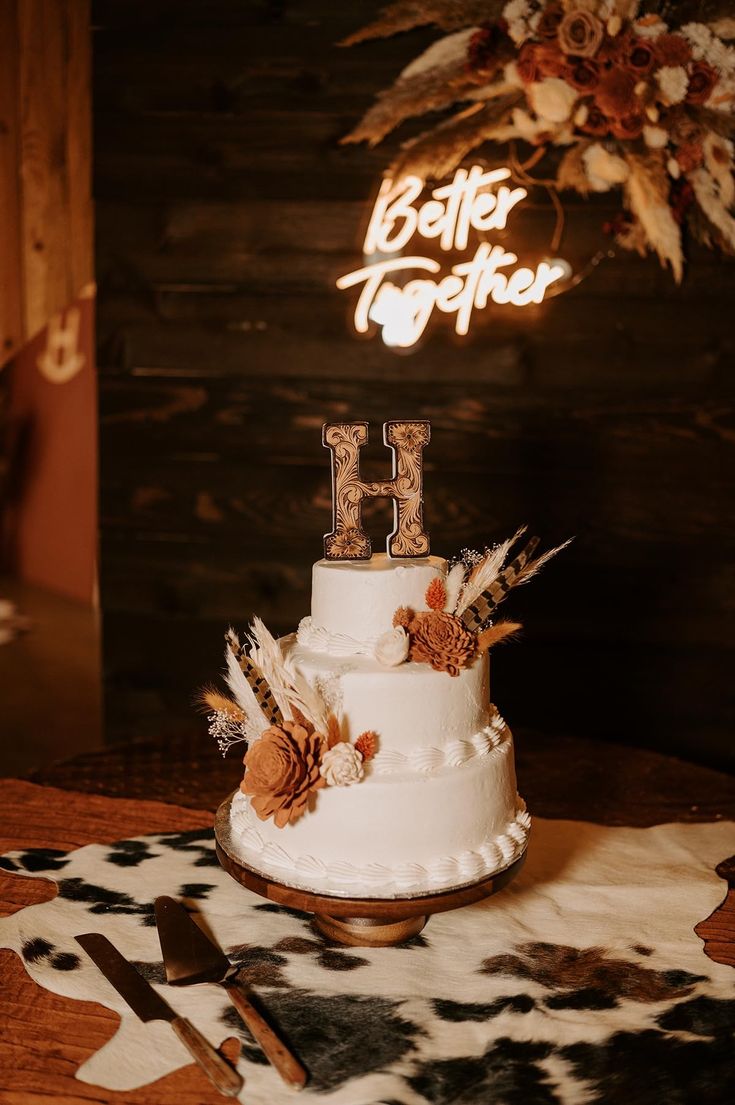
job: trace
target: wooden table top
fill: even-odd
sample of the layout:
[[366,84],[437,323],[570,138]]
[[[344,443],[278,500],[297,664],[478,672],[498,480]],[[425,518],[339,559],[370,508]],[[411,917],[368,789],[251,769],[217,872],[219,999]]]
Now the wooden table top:
[[[99,840],[199,825],[240,779],[240,757],[233,753],[224,761],[203,727],[200,740],[143,742],[81,754],[35,773],[34,780],[50,789],[11,780],[3,781],[2,849],[21,846],[68,849]],[[703,821],[735,817],[735,780],[713,771],[641,750],[523,732],[517,735],[519,787],[535,815],[641,826],[668,821]],[[122,1094],[83,1083],[74,1078],[75,1068],[113,1036],[119,1020],[115,1013],[92,1002],[73,1002],[36,986],[14,952],[0,952],[4,983],[0,1004],[0,1100],[77,1105],[213,1105],[220,1099],[197,1068],[189,1065],[152,1084]],[[26,879],[0,872],[0,916],[47,899],[55,892],[52,884],[42,879]],[[729,890],[710,931],[712,957],[729,963],[735,938],[735,889]],[[717,872],[729,880],[728,871]]]
[[[644,826],[670,821],[708,821],[735,817],[735,779],[725,774],[649,751],[572,737],[552,736],[522,731],[516,734],[516,752],[519,789],[533,814],[544,817],[577,819],[612,825]],[[113,746],[99,751],[81,754],[33,773],[32,781],[67,789],[110,796],[163,801],[186,807],[215,810],[223,798],[238,785],[241,775],[241,758],[234,748],[224,761],[208,736],[203,721],[201,739],[183,739],[177,742],[149,741]]]

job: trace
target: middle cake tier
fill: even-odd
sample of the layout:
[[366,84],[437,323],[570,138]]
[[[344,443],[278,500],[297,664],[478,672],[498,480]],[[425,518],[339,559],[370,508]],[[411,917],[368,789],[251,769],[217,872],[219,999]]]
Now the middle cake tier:
[[442,752],[459,741],[467,741],[483,730],[488,723],[490,697],[488,656],[483,654],[455,677],[436,671],[427,664],[405,663],[388,669],[368,656],[335,657],[305,649],[292,636],[281,641],[284,651],[311,685],[316,686],[324,698],[341,717],[344,738],[353,742],[364,731],[376,732],[379,757],[395,752],[407,755],[421,750]]

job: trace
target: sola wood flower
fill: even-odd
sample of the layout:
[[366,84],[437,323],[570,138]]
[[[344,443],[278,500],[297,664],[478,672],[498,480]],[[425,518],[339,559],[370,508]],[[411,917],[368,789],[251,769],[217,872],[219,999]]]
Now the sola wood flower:
[[409,638],[405,628],[401,625],[397,625],[379,637],[375,645],[374,651],[375,659],[382,665],[388,667],[398,666],[407,659],[409,648]]
[[344,741],[339,743],[324,753],[319,770],[322,777],[322,782],[329,786],[347,786],[359,782],[363,776],[363,757],[360,751],[353,745],[348,742]]
[[323,736],[293,721],[285,721],[282,726],[271,726],[263,732],[262,737],[252,745],[244,759],[246,772],[240,789],[251,798],[252,807],[261,821],[273,817],[275,825],[280,828],[295,821],[305,812],[310,793],[326,785],[320,773],[320,764],[323,742]]
[[456,616],[443,612],[432,611],[416,614],[409,628],[411,643],[409,655],[410,660],[430,664],[435,670],[445,672],[452,676],[458,676],[460,669],[469,665],[475,655],[477,644],[475,635],[468,631]]

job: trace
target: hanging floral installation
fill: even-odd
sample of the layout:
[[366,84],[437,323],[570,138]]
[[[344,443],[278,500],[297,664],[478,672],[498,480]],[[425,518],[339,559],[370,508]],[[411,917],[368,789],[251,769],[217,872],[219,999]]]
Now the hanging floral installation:
[[619,189],[623,205],[611,228],[619,245],[642,254],[653,251],[680,282],[684,267],[684,230],[706,245],[735,253],[733,141],[735,134],[735,49],[726,43],[735,38],[735,17],[702,22],[676,18],[684,4],[644,4],[629,0],[400,0],[384,9],[375,22],[347,38],[345,46],[432,25],[446,33],[400,74],[343,142],[378,144],[406,120],[434,112],[445,113],[428,129],[404,144],[388,174],[394,179],[411,174],[426,180],[444,178],[471,152],[485,143],[527,143],[536,149],[523,166],[515,155],[509,159],[523,184],[533,181],[527,172],[555,147],[559,148],[553,175],[542,181],[558,205],[557,192],[570,189],[584,195]]

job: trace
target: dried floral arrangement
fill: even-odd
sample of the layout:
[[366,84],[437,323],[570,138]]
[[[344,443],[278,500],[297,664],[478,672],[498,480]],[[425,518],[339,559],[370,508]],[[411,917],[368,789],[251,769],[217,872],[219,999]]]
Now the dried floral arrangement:
[[223,694],[214,687],[204,687],[197,698],[208,716],[209,730],[223,755],[236,743],[245,742],[248,747],[243,761],[246,769],[240,789],[251,798],[251,806],[262,821],[272,817],[278,828],[294,822],[306,812],[311,796],[325,786],[346,786],[362,781],[365,764],[377,751],[377,734],[368,730],[352,743],[345,738],[338,708],[301,675],[261,620],[255,617],[246,645],[231,628],[226,634],[225,679],[230,695]]
[[[549,189],[558,206],[557,190],[571,189],[584,195],[621,188],[624,208],[610,226],[619,245],[643,254],[652,250],[680,282],[684,269],[683,229],[708,246],[735,253],[733,138],[735,131],[735,48],[726,44],[735,37],[735,18],[689,22],[676,12],[687,5],[668,3],[647,4],[632,0],[401,0],[386,7],[374,22],[346,39],[347,46],[429,25],[447,33],[408,66],[343,141],[377,144],[407,119],[461,105],[460,109],[405,144],[389,172],[394,179],[411,174],[426,180],[444,177],[481,144],[524,141],[537,149],[523,166],[514,155],[509,159],[521,183],[541,183]],[[536,181],[527,173],[554,146],[562,153],[553,177]]]
[[375,658],[385,666],[396,666],[404,662],[426,663],[436,670],[454,676],[495,645],[514,636],[522,627],[520,623],[506,620],[493,621],[495,610],[512,589],[531,580],[549,560],[568,545],[568,541],[533,559],[540,540],[534,536],[509,563],[510,551],[526,530],[523,526],[511,538],[482,553],[466,550],[449,569],[445,578],[437,577],[427,587],[425,599],[429,611],[417,612],[408,607],[401,607],[395,612],[392,629],[379,638],[375,647]]

